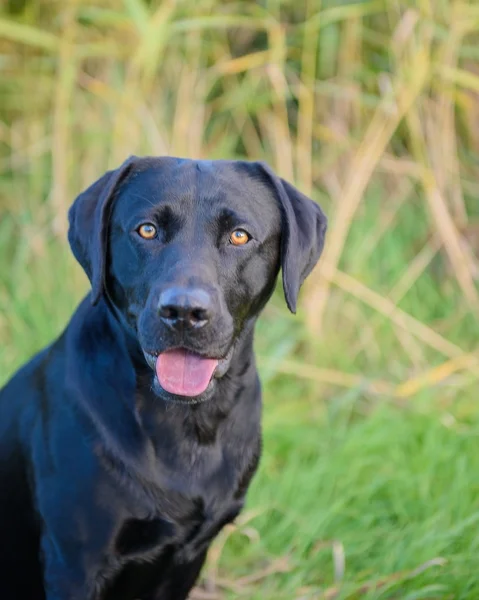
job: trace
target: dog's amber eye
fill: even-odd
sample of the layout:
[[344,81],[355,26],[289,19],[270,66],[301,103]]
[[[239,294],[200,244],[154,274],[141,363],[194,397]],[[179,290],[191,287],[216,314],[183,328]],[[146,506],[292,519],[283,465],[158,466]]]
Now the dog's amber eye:
[[233,245],[238,246],[245,245],[250,239],[250,237],[247,232],[241,229],[236,229],[238,230],[233,231],[230,236],[230,241]]
[[145,223],[138,228],[138,234],[143,238],[149,240],[149,239],[153,239],[157,234],[157,230],[155,226],[150,223]]

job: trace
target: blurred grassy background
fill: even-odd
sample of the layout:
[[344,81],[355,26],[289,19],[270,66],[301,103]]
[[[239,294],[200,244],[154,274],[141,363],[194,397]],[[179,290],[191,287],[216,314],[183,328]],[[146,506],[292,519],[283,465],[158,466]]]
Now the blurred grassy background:
[[60,332],[86,288],[86,280],[70,254],[65,240],[67,207],[84,187],[132,153],[217,158],[263,159],[323,205],[331,222],[324,259],[305,287],[298,317],[288,315],[279,291],[260,322],[257,349],[265,390],[265,454],[244,514],[215,544],[195,598],[310,599],[366,598],[371,599],[478,598],[479,453],[477,449],[479,235],[479,3],[473,0],[303,0],[222,1],[212,0],[6,0],[0,10],[0,384],[21,363]]

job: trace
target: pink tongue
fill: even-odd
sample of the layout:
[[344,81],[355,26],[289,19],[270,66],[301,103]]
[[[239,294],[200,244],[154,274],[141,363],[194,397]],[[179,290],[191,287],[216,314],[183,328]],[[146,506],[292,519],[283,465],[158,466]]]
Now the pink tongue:
[[194,397],[199,395],[205,391],[218,364],[218,360],[202,357],[198,355],[182,349],[168,351],[159,355],[156,364],[156,373],[161,386],[166,391],[177,395]]

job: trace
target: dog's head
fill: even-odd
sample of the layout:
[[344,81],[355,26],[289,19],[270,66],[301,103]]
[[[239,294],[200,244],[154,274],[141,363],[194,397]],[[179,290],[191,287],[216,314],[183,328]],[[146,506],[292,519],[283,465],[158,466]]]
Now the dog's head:
[[290,311],[295,312],[299,288],[318,260],[324,244],[326,219],[319,206],[272,172],[266,164],[237,161],[197,161],[172,158],[131,158],[116,170],[108,172],[77,198],[70,211],[69,241],[74,254],[91,281],[93,305],[103,296],[137,338],[146,359],[154,371],[155,391],[166,400],[197,402],[211,398],[218,380],[227,372],[235,346],[245,328],[253,322],[271,295],[281,266],[285,297]]

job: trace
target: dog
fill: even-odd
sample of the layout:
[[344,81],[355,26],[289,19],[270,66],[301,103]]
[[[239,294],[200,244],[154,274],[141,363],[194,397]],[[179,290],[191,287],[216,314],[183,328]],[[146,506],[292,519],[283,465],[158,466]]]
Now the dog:
[[0,598],[7,600],[185,600],[197,580],[211,542],[222,528],[239,514],[261,454],[261,389],[252,348],[255,322],[272,294],[280,268],[286,304],[295,313],[299,288],[316,263],[323,249],[327,220],[319,206],[277,175],[264,163],[240,161],[199,161],[169,157],[131,157],[117,169],[108,172],[76,198],[70,210],[68,239],[73,253],[92,284],[61,336],[18,371],[0,393]]

